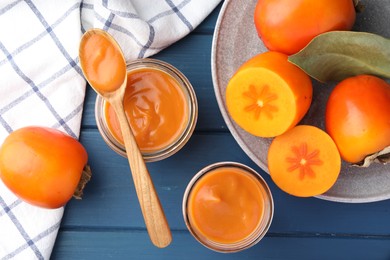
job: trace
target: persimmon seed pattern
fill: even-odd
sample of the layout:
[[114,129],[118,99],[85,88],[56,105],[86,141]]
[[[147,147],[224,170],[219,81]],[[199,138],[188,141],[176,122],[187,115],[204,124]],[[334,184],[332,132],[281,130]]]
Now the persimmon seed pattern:
[[302,143],[298,146],[292,146],[291,150],[295,157],[287,157],[286,160],[290,165],[287,170],[287,171],[291,172],[299,169],[299,176],[300,180],[304,179],[306,176],[311,178],[315,178],[315,171],[311,168],[316,165],[321,165],[323,162],[319,157],[320,152],[317,148],[310,152],[309,151],[307,143]]
[[273,113],[278,111],[278,108],[270,103],[278,98],[276,94],[271,92],[270,92],[268,84],[261,87],[260,91],[258,91],[255,85],[250,85],[248,91],[243,93],[243,96],[248,98],[251,100],[251,104],[245,107],[244,110],[247,112],[253,111],[255,120],[258,120],[262,112],[270,119],[274,117]]

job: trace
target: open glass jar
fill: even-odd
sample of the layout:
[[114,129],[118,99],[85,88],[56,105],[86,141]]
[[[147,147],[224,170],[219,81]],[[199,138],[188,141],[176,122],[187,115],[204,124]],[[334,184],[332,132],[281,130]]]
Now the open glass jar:
[[233,162],[221,162],[207,166],[196,174],[187,186],[183,199],[182,209],[185,223],[191,234],[203,245],[208,248],[218,252],[227,253],[237,252],[248,248],[259,242],[264,236],[268,230],[272,221],[274,209],[273,199],[269,187],[261,176],[255,171],[249,167],[239,163]]
[[[125,111],[138,144],[145,161],[150,162],[164,159],[172,155],[181,149],[187,142],[191,136],[195,128],[198,114],[198,106],[196,96],[192,86],[189,81],[177,68],[163,61],[149,58],[136,60],[127,64],[127,75],[128,79],[124,101]],[[96,99],[95,108],[95,116],[99,132],[109,147],[116,152],[126,158],[126,152],[121,135],[115,114],[109,103],[98,95]],[[163,133],[165,136],[158,136],[158,133]],[[155,145],[154,142],[160,142]]]

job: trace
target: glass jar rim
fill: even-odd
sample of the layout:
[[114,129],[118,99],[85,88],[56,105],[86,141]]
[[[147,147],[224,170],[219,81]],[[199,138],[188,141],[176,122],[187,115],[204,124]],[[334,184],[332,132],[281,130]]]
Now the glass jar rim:
[[[184,193],[182,207],[183,218],[188,230],[195,239],[204,246],[214,251],[222,253],[232,253],[241,251],[251,247],[258,243],[265,235],[267,233],[272,221],[274,212],[274,204],[272,194],[266,182],[258,172],[243,164],[236,162],[226,161],[224,162],[220,162],[214,163],[205,167],[198,172],[194,176],[188,184]],[[265,194],[264,198],[264,212],[263,216],[255,230],[249,236],[242,240],[235,243],[221,243],[210,240],[201,235],[192,227],[191,222],[188,216],[188,201],[192,190],[196,183],[206,174],[220,168],[238,168],[255,177]]]
[[[166,62],[160,60],[149,58],[145,58],[136,60],[135,60],[126,64],[127,72],[132,71],[139,70],[144,68],[160,70],[166,73],[175,79],[185,95],[188,107],[188,121],[182,132],[174,142],[161,149],[151,152],[142,152],[145,161],[148,162],[158,161],[173,155],[177,152],[188,142],[194,131],[196,125],[198,114],[198,105],[195,91],[187,78],[182,72],[172,65]],[[110,148],[121,156],[126,157],[126,151],[124,145],[118,142],[114,136],[111,133],[105,120],[104,109],[105,103],[106,101],[98,94],[95,101],[95,118],[98,129],[103,139]]]

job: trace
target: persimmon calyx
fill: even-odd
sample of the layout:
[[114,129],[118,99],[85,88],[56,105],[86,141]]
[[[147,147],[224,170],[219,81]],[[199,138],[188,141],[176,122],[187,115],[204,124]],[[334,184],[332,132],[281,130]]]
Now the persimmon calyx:
[[92,174],[91,170],[89,165],[85,165],[79,182],[77,187],[76,188],[74,193],[73,196],[76,199],[82,199],[83,193],[83,191],[87,183],[90,181]]
[[355,8],[355,11],[358,13],[364,12],[363,11],[365,7],[361,2],[360,0],[352,0],[354,4]]
[[390,162],[390,146],[389,146],[378,152],[365,157],[362,161],[355,164],[351,164],[354,166],[361,167],[367,167],[371,165],[371,164],[375,162],[377,163],[386,164]]

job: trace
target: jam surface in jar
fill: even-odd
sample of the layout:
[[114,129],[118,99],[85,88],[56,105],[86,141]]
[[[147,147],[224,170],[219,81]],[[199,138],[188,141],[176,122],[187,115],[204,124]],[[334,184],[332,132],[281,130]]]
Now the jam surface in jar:
[[231,167],[221,167],[206,173],[195,183],[189,195],[188,202],[188,217],[193,229],[198,235],[206,238],[217,243],[227,244],[240,242],[252,234],[260,224],[264,214],[264,201],[262,187],[254,176],[242,169]]
[[[127,72],[127,83],[124,101],[125,112],[139,147],[142,152],[152,152],[166,148],[176,140],[177,140],[184,131],[189,119],[189,108],[186,96],[176,79],[163,71],[152,68],[142,68]],[[106,121],[111,134],[122,144],[124,143],[119,124],[115,112],[108,102],[104,107]]]

